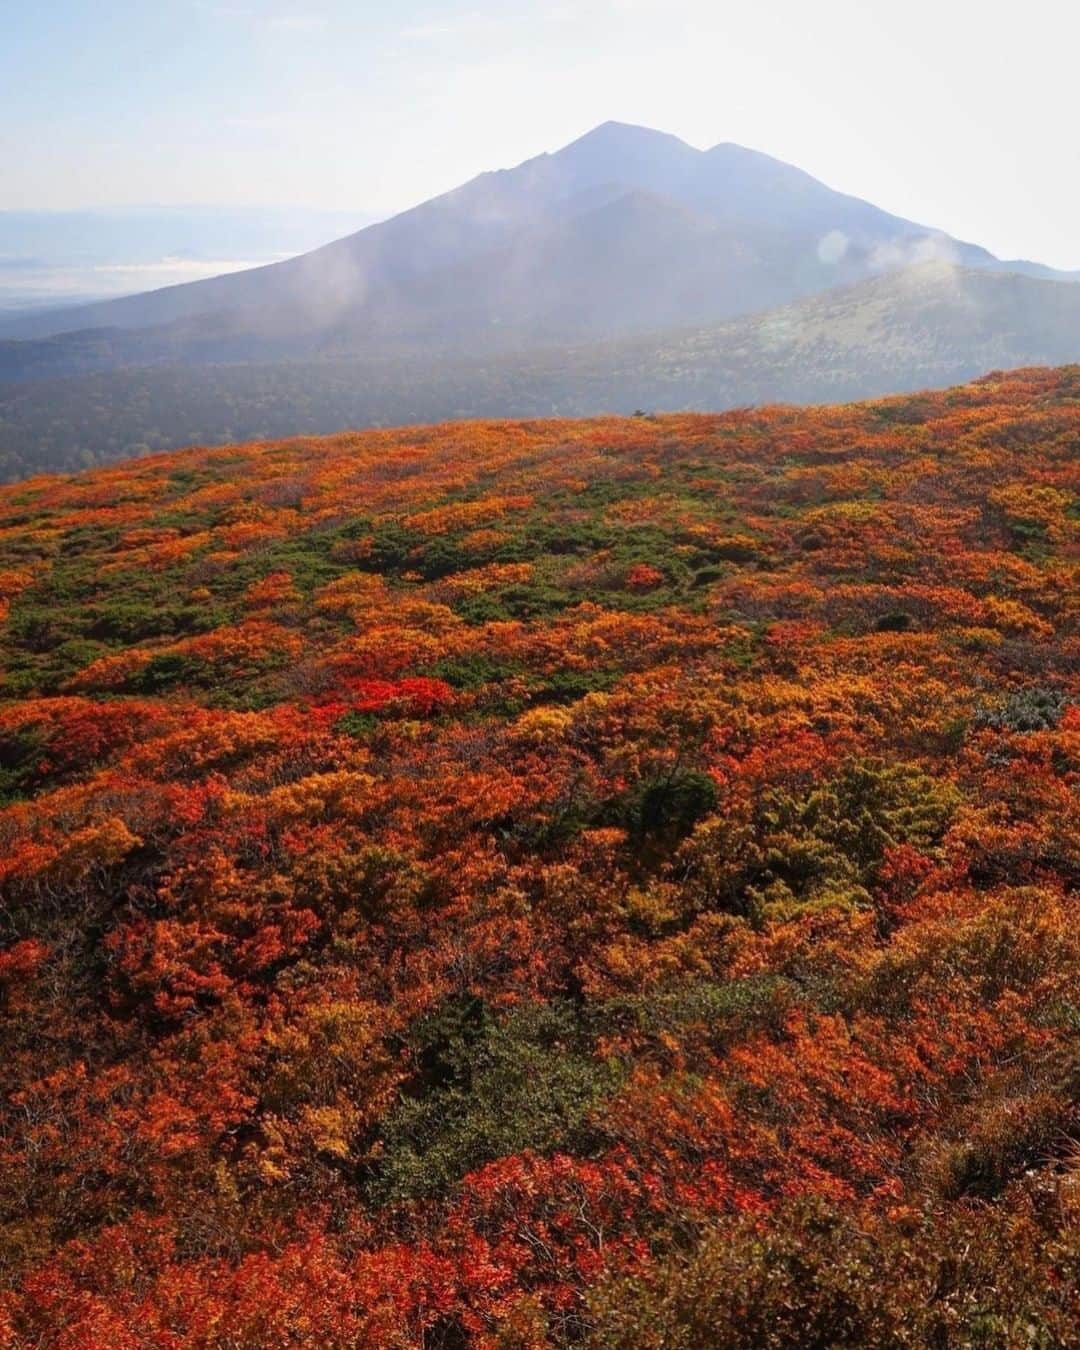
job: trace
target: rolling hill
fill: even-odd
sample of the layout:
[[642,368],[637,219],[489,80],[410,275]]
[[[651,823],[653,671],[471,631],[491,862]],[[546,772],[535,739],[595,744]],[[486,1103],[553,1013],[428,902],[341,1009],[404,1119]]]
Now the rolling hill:
[[1080,360],[1080,287],[1005,272],[972,270],[941,263],[931,263],[893,272],[767,313],[680,334],[596,348],[592,367],[583,351],[577,359],[613,388],[629,371],[651,406],[708,408],[763,401],[822,402],[947,385],[991,370],[1038,364],[1053,365]]

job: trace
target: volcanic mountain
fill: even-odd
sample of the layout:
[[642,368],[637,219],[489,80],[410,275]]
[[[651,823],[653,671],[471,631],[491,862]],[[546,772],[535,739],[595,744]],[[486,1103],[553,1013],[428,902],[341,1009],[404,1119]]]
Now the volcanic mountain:
[[483,174],[460,188],[307,254],[268,266],[98,304],[29,317],[0,326],[0,336],[25,339],[93,329],[142,330],[140,347],[166,349],[171,359],[203,361],[261,359],[321,353],[490,350],[634,335],[675,326],[714,322],[780,305],[911,263],[940,259],[982,269],[1003,266],[990,253],[831,189],[796,167],[731,143],[700,151],[671,135],[610,121],[554,154],[543,154],[509,170]]

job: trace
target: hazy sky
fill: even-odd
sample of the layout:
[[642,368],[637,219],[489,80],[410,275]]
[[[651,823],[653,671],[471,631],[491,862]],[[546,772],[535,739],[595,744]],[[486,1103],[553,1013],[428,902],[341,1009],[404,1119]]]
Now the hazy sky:
[[562,144],[609,117],[669,130],[701,148],[728,139],[769,152],[890,210],[988,246],[998,253],[1080,268],[1079,6],[1072,0],[1031,0],[1007,7],[993,0],[590,0],[395,0],[0,0],[0,208],[172,203],[296,203],[389,212],[449,188],[486,168],[505,167]]

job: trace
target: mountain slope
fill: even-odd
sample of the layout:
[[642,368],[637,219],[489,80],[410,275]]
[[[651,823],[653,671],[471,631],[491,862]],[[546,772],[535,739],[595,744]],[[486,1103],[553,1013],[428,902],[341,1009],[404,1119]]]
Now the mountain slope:
[[0,378],[26,378],[40,365],[55,375],[110,365],[168,360],[213,361],[335,353],[385,356],[438,349],[503,351],[712,321],[783,302],[861,273],[861,265],[846,258],[825,266],[813,257],[813,242],[763,224],[747,229],[646,190],[603,189],[571,198],[558,216],[514,233],[497,247],[418,277],[401,273],[393,283],[370,289],[359,307],[339,303],[315,320],[312,300],[301,307],[281,303],[241,312],[220,311],[141,329],[99,327],[27,342],[0,341]]
[[[38,353],[32,381],[0,386],[0,477],[16,477],[44,469],[77,468],[123,455],[192,444],[336,431],[344,427],[469,417],[576,415],[639,409],[718,409],[758,402],[820,402],[946,385],[996,369],[1080,361],[1080,286],[928,263],[725,324],[676,330],[618,342],[598,342],[490,357],[365,358],[342,356],[267,364],[178,365],[163,347],[158,366],[46,380],[50,361],[69,361],[75,345],[90,371],[101,343],[115,360],[123,335],[103,333],[13,347]],[[147,356],[132,346],[128,357]]]
[[[169,341],[190,360],[219,359],[204,330],[229,337],[229,356],[248,359],[305,354],[328,343],[361,351],[377,345],[458,348],[463,340],[494,349],[511,335],[521,344],[647,331],[668,323],[698,323],[771,306],[909,262],[941,257],[975,266],[995,266],[992,255],[838,192],[767,155],[729,144],[698,152],[674,136],[609,122],[554,154],[541,155],[511,170],[485,174],[460,188],[309,254],[261,268],[110,302],[0,325],[0,336],[27,339],[96,328],[151,329],[177,324]],[[584,261],[603,263],[588,280],[588,304],[581,299]],[[688,257],[686,235],[692,219],[699,236]]]
[[1080,360],[1080,287],[993,271],[978,271],[935,262],[894,272],[763,314],[699,330],[595,348],[590,363],[581,352],[575,361],[612,386],[632,371],[656,406],[711,407],[760,400],[821,401],[943,385],[991,370],[1036,364],[1055,365]]
[[0,1341],[5,1350],[737,1350],[1076,1347],[1077,1051],[1080,679],[1075,622],[1080,368],[1008,375],[941,394],[815,409],[416,427],[186,452],[0,489]]

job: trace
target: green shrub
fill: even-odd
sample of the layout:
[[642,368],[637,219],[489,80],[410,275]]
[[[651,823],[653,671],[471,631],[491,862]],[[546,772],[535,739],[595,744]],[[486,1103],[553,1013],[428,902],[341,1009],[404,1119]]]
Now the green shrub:
[[834,778],[801,795],[778,788],[763,794],[747,819],[724,815],[705,820],[684,846],[681,857],[692,888],[697,890],[700,906],[760,917],[768,908],[779,917],[789,908],[814,903],[869,904],[878,869],[888,849],[902,843],[928,849],[939,841],[961,797],[952,784],[931,778],[914,765],[853,759]]
[[1012,692],[996,705],[985,705],[976,710],[974,721],[976,726],[1018,733],[1028,733],[1051,729],[1058,725],[1068,704],[1068,699],[1063,691],[1051,688],[1029,687]]
[[679,770],[667,775],[648,779],[639,784],[622,804],[619,813],[622,822],[635,839],[676,842],[688,835],[697,823],[715,808],[717,800],[717,785],[708,774],[699,771]]
[[522,1151],[588,1150],[595,1133],[588,1117],[621,1080],[619,1067],[596,1058],[569,1005],[528,1003],[498,1023],[477,1000],[467,999],[448,1004],[414,1028],[415,1096],[403,1098],[381,1126],[382,1156],[370,1189],[375,1200],[398,1201],[445,1192],[468,1172],[493,1159]]

